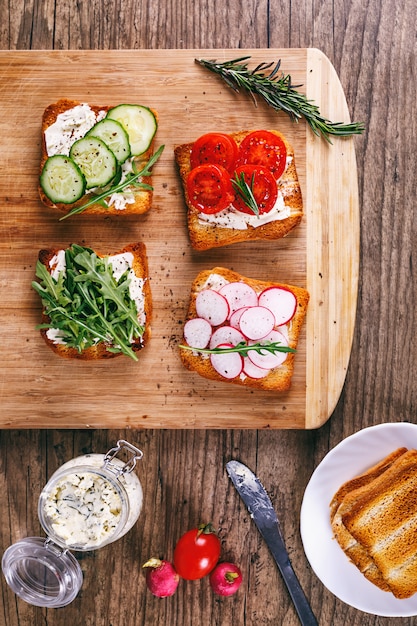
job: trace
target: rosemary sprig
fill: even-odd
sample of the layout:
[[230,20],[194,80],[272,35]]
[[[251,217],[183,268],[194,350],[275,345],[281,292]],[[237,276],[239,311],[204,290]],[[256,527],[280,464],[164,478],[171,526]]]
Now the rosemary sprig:
[[164,149],[164,144],[157,151],[149,160],[140,171],[135,171],[127,175],[124,181],[117,184],[112,187],[107,187],[105,191],[93,197],[85,203],[79,206],[75,207],[65,215],[61,217],[59,221],[66,219],[71,216],[82,212],[91,205],[101,203],[102,205],[104,200],[112,195],[112,194],[121,192],[130,186],[137,188],[148,190],[153,190],[151,186],[141,182],[138,179],[142,177],[146,177],[151,175],[151,168],[160,157]]
[[276,352],[295,353],[295,349],[283,345],[279,342],[271,342],[259,342],[249,345],[245,342],[241,342],[232,347],[222,347],[199,349],[201,348],[194,348],[190,346],[181,344],[180,348],[205,354],[219,354],[237,352],[246,357],[249,351],[254,351],[260,354],[270,353],[275,354]]
[[331,144],[330,135],[339,136],[347,136],[364,133],[364,123],[352,123],[346,124],[338,122],[334,123],[322,116],[317,105],[296,89],[302,85],[292,85],[291,76],[279,71],[281,62],[261,63],[253,70],[249,70],[246,61],[250,59],[250,55],[221,63],[214,60],[194,59],[197,63],[217,74],[235,91],[245,90],[251,94],[256,106],[257,103],[255,95],[259,95],[267,104],[277,111],[283,111],[288,114],[292,121],[297,122],[302,118],[304,118],[316,136],[322,136]]
[[252,176],[250,184],[247,183],[243,171],[239,174],[235,173],[235,177],[231,179],[232,184],[238,196],[242,199],[246,206],[251,209],[254,214],[258,216],[259,214],[259,208],[253,193],[254,179],[254,174]]

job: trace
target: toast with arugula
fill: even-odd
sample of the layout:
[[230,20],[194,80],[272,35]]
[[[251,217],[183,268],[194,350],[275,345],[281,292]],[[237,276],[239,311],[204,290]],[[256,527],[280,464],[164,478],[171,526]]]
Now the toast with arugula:
[[294,150],[284,135],[276,130],[248,130],[231,133],[208,133],[200,137],[194,142],[177,146],[174,151],[175,157],[183,187],[186,206],[188,231],[192,247],[197,250],[204,250],[250,240],[274,240],[284,237],[299,224],[303,216],[302,196],[295,163]]
[[211,380],[232,383],[252,388],[283,392],[290,388],[299,337],[306,312],[309,298],[308,292],[303,288],[249,278],[222,267],[216,267],[211,270],[205,270],[199,273],[192,284],[189,307],[183,333],[183,342],[180,346],[180,355],[185,368]]
[[42,322],[38,327],[47,345],[61,357],[87,360],[104,359],[123,354],[137,360],[137,354],[149,341],[151,334],[152,299],[148,271],[146,249],[144,243],[134,243],[113,254],[104,255],[89,248],[74,244],[65,250],[40,250],[36,269],[37,280],[31,284],[41,298],[43,306]]
[[40,167],[39,192],[42,204],[68,214],[85,213],[118,215],[142,214],[150,210],[152,200],[151,171],[152,159],[156,159],[159,154],[154,156],[154,139],[158,124],[156,111],[145,106],[134,104],[122,104],[115,106],[99,106],[66,99],[62,99],[46,107],[42,119],[42,151]]

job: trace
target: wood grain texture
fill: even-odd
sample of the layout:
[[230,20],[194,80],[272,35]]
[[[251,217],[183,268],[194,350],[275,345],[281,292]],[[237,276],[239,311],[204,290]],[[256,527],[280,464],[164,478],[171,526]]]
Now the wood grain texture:
[[[365,122],[366,134],[354,139],[359,179],[361,246],[357,314],[352,353],[342,394],[330,420],[321,429],[309,431],[231,430],[4,430],[0,432],[0,480],[5,503],[1,509],[0,550],[22,537],[41,533],[36,513],[38,493],[56,467],[74,456],[90,450],[106,451],[120,435],[139,444],[146,453],[138,472],[145,490],[146,506],[135,529],[118,543],[83,557],[80,562],[86,578],[81,594],[71,606],[57,611],[45,611],[20,602],[1,580],[0,623],[9,626],[64,626],[69,623],[92,626],[159,626],[276,625],[295,626],[299,623],[275,565],[239,499],[225,477],[224,464],[231,458],[240,458],[257,472],[275,503],[293,564],[321,626],[413,626],[415,618],[379,618],[356,610],[335,599],[316,578],[304,556],[298,528],[302,496],[309,477],[324,455],[343,438],[366,426],[383,422],[416,421],[416,292],[415,269],[416,236],[414,155],[417,147],[415,3],[411,0],[368,1],[282,0],[216,3],[163,0],[66,2],[14,1],[1,3],[0,49],[111,49],[257,47],[320,49],[333,63],[345,92],[351,119]],[[240,563],[246,579],[238,594],[230,599],[213,598],[204,580],[194,585],[185,583],[170,601],[158,601],[146,592],[139,565],[153,553],[171,557],[173,542],[187,527],[210,518],[221,530],[224,554]],[[16,387],[22,373],[16,371]]]
[[[341,391],[349,359],[355,317],[359,259],[357,178],[353,138],[334,140],[331,146],[308,130],[304,121],[296,125],[288,118],[226,88],[193,61],[197,58],[235,58],[241,54],[249,55],[254,68],[265,56],[266,50],[171,50],[167,61],[165,51],[0,52],[0,75],[5,85],[0,97],[0,133],[3,138],[0,158],[9,164],[0,174],[0,200],[9,207],[2,222],[3,237],[0,246],[0,271],[5,278],[12,266],[18,273],[11,293],[5,279],[0,287],[4,340],[0,347],[1,402],[5,412],[0,427],[110,428],[115,426],[180,428],[185,427],[315,428],[323,424],[333,411]],[[153,174],[154,197],[151,211],[144,216],[75,216],[59,224],[60,213],[41,206],[37,191],[39,164],[40,122],[44,108],[63,96],[97,105],[133,101],[158,109],[159,125],[155,144],[166,146]],[[305,219],[287,238],[271,242],[247,242],[199,253],[192,251],[187,233],[182,186],[173,161],[174,146],[193,140],[208,131],[232,132],[252,128],[279,128],[294,148],[297,170],[303,196]],[[291,390],[285,394],[248,390],[204,379],[183,370],[178,351],[192,283],[197,273],[220,265],[257,280],[274,281],[307,288],[310,294],[306,327],[299,338]],[[71,242],[84,244],[103,253],[112,253],[137,240],[146,243],[153,303],[152,339],[135,364],[124,357],[100,363],[63,361],[48,349],[35,327],[41,318],[41,303],[30,287],[39,250],[66,247]],[[329,60],[319,50],[273,50],[268,53],[279,60],[296,83],[306,84],[307,97],[315,100],[332,120],[350,121],[341,84]],[[25,364],[18,391],[13,386],[15,370]],[[223,405],[220,416],[212,411],[213,396]],[[15,336],[26,338],[14,352]],[[23,152],[26,156],[26,169],[19,168]],[[16,106],[12,96],[17,93],[22,106]],[[27,188],[27,196],[20,197],[20,189]]]

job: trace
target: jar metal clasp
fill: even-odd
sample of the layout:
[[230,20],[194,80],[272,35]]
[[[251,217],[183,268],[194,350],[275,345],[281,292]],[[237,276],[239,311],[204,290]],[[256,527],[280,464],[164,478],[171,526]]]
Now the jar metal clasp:
[[[106,454],[104,458],[104,467],[118,476],[131,473],[135,469],[137,461],[143,458],[143,452],[135,446],[125,440],[118,440],[116,446],[110,449]],[[122,450],[126,450],[130,455],[124,465],[113,464],[112,462]]]

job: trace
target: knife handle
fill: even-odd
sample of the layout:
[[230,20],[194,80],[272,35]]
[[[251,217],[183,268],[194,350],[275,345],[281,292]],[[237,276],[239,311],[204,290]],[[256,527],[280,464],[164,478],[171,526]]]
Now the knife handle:
[[296,575],[288,558],[284,563],[280,563],[275,557],[278,566],[293,602],[302,626],[318,626],[318,623],[313,613],[309,603],[303,591]]

